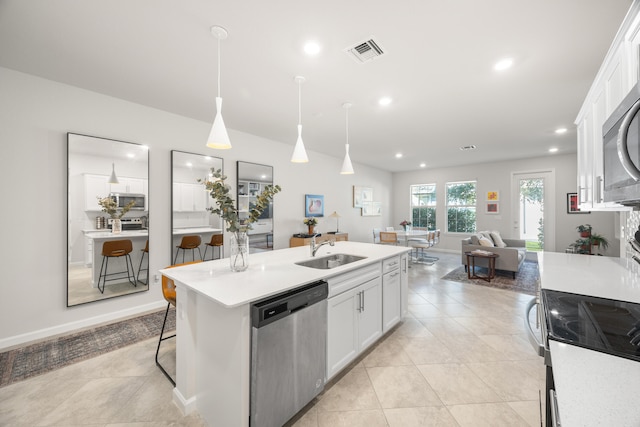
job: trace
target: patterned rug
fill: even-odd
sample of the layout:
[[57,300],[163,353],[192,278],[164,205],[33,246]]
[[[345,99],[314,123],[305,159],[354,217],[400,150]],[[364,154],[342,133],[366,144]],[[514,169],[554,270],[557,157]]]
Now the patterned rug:
[[[453,281],[470,284],[479,285],[514,291],[531,295],[535,295],[537,284],[539,278],[538,263],[534,261],[525,261],[513,280],[512,272],[500,271],[499,269],[496,273],[496,277],[489,282],[479,279],[468,279],[468,275],[463,266],[458,267],[441,278],[444,280]],[[480,267],[476,267],[477,274],[486,275],[488,269]]]
[[[165,309],[149,314],[48,340],[0,353],[0,387],[4,386],[109,352],[147,339],[159,336],[164,318]],[[175,308],[169,311],[165,332],[175,330]]]

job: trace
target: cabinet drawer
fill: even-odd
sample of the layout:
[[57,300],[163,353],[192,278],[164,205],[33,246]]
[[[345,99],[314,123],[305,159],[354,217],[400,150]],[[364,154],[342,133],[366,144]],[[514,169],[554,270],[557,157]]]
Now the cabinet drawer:
[[386,273],[400,268],[400,256],[396,256],[394,257],[388,258],[382,261],[382,268],[383,273]]
[[367,281],[381,276],[381,263],[376,263],[369,266],[363,267],[344,274],[327,279],[329,286],[329,298],[349,290]]

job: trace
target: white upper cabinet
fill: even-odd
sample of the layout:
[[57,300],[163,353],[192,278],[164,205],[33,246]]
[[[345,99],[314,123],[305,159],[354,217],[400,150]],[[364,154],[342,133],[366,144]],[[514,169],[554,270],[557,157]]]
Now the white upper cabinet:
[[578,194],[581,210],[628,210],[629,208],[618,204],[604,201],[603,135],[602,130],[604,123],[638,80],[638,56],[640,45],[640,20],[638,15],[639,3],[634,3],[631,10],[612,44],[583,104],[575,123],[577,127],[577,158],[578,174],[577,178]]

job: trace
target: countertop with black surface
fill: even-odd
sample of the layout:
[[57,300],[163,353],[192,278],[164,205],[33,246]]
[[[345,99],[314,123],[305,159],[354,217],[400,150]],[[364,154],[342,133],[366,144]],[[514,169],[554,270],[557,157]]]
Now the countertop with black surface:
[[[553,368],[560,418],[563,427],[580,426],[640,426],[640,407],[637,403],[640,395],[640,362],[630,358],[622,357],[564,342],[560,339],[550,339],[549,344]],[[636,261],[619,258],[546,252],[539,255],[540,280],[543,289],[640,304],[640,278]]]

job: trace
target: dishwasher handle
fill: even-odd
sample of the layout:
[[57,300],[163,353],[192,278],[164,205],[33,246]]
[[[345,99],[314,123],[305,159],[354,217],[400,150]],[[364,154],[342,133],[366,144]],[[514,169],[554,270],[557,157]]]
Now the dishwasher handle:
[[328,285],[326,281],[319,281],[254,303],[251,307],[251,319],[253,328],[261,328],[319,302],[328,298]]

